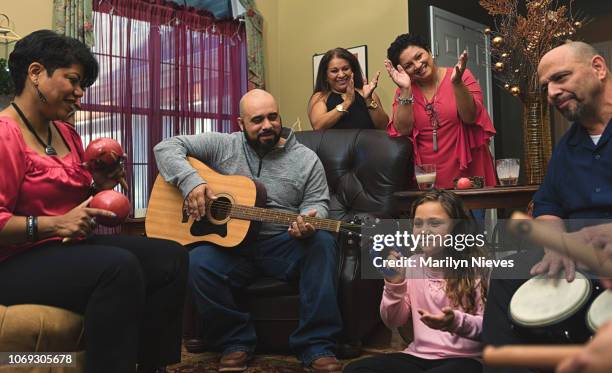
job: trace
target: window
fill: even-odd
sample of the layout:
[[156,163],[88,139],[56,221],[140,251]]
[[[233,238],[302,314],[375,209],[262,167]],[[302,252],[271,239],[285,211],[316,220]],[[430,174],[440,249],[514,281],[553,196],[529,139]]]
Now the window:
[[238,103],[247,86],[246,50],[244,29],[238,21],[215,22],[210,16],[193,13],[183,9],[133,0],[117,0],[106,5],[98,5],[94,12],[94,53],[100,65],[99,79],[87,90],[82,102],[83,110],[77,113],[76,126],[86,146],[89,141],[101,137],[110,137],[120,141],[127,155],[128,192],[136,217],[143,216],[157,171],[152,150],[154,145],[166,137],[182,134],[193,134],[212,131],[229,132],[237,129]]

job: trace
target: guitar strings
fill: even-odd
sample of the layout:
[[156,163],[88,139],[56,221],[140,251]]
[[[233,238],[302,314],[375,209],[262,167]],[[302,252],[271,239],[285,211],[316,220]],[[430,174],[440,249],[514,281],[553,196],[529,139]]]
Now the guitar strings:
[[[293,220],[296,216],[302,216],[307,222],[324,224],[333,230],[335,230],[338,222],[330,219],[320,218],[307,216],[281,211],[273,210],[269,210],[259,207],[244,206],[240,205],[235,205],[230,202],[222,201],[214,201],[211,207],[214,211],[226,214],[231,214],[232,210],[238,213],[242,213],[249,216],[262,217],[268,216],[276,218]],[[353,232],[347,228],[358,228],[363,227],[358,224],[342,222],[340,220],[340,230],[346,232]],[[248,211],[245,209],[252,209],[256,211]]]
[[[238,205],[231,204],[230,202],[220,201],[215,201],[215,211],[226,213],[233,211],[231,210],[236,208],[238,212],[242,212],[247,214],[272,215],[276,217],[280,217],[293,218],[299,216],[301,216],[308,220],[312,219],[317,220],[321,222],[333,223],[335,225],[337,221],[329,219],[306,216],[288,212],[275,210],[268,210],[263,208],[257,207],[246,206]],[[352,223],[340,222],[342,225],[354,227],[361,227],[361,225]],[[252,209],[257,211],[250,212],[243,209]],[[217,208],[216,205],[223,205],[223,208]]]

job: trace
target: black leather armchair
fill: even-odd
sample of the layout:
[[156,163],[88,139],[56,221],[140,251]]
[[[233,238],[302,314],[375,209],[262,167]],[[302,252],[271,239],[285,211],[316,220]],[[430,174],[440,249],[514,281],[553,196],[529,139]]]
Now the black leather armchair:
[[[393,196],[394,192],[407,189],[411,186],[413,172],[411,143],[403,139],[390,138],[384,130],[328,130],[324,131],[309,131],[296,133],[298,141],[316,152],[324,166],[330,191],[330,218],[340,220],[350,220],[353,216],[371,213],[377,216],[396,216],[398,204]],[[338,284],[339,302],[344,324],[338,353],[340,357],[354,357],[360,354],[362,342],[371,334],[383,327],[379,314],[379,304],[383,285],[382,280],[362,280],[360,270],[360,249],[357,243],[349,244],[349,238],[339,235],[339,253]],[[299,316],[299,297],[297,284],[284,283],[270,278],[263,278],[235,294],[239,305],[250,311],[257,331],[259,351],[274,352],[288,352],[288,337],[298,324]]]
[[[393,216],[397,214],[397,204],[393,196],[394,192],[407,189],[410,185],[412,172],[412,149],[409,141],[389,138],[386,132],[377,130],[329,130],[300,132],[296,133],[298,141],[316,152],[324,166],[330,191],[330,219],[349,220],[357,214],[374,213],[379,216]],[[339,301],[344,323],[341,344],[344,355],[357,354],[363,340],[381,323],[378,311],[383,280],[362,280],[360,272],[360,250],[358,244],[348,244],[348,238],[339,236],[339,269],[338,273]],[[260,349],[265,350],[282,350],[287,348],[288,337],[298,324],[299,299],[296,285],[269,279],[263,279],[242,290],[243,296],[238,297],[243,305],[251,311],[258,334]]]

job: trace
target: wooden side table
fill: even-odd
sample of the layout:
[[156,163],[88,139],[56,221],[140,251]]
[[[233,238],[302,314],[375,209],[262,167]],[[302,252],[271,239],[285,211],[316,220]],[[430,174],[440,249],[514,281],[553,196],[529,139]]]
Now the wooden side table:
[[[539,189],[539,185],[529,185],[525,186],[506,186],[461,190],[451,190],[462,199],[467,209],[515,208],[526,208],[532,199],[535,192]],[[398,198],[402,210],[408,210],[415,199],[425,193],[425,191],[417,190],[408,190],[394,193],[394,196]]]

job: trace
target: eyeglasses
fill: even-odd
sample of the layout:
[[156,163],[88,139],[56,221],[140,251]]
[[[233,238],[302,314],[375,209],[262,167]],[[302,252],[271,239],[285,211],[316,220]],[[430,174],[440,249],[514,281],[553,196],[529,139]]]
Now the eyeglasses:
[[438,151],[437,133],[438,125],[439,127],[439,122],[437,113],[434,109],[434,104],[435,103],[431,102],[430,103],[426,103],[425,108],[425,110],[428,115],[430,119],[430,122],[433,128],[433,151],[436,152]]

